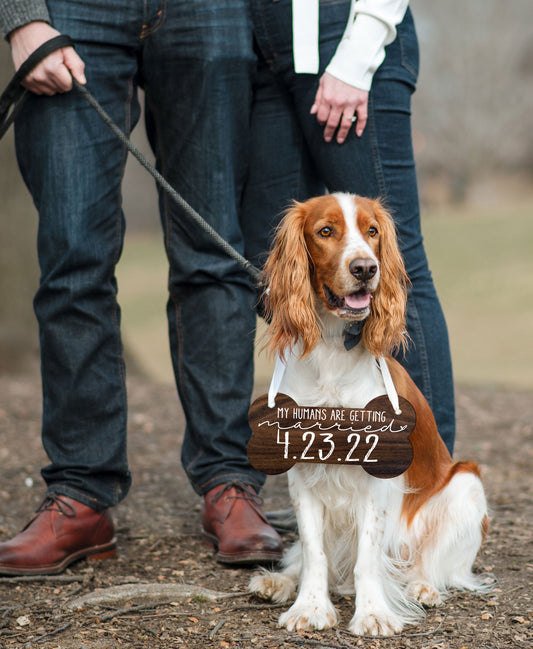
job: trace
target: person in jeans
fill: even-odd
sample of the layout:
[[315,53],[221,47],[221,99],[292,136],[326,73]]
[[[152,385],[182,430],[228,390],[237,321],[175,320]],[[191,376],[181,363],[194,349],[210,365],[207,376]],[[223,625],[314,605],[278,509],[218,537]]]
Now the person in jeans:
[[278,0],[250,0],[256,47],[259,60],[252,113],[249,178],[244,196],[243,217],[247,257],[258,266],[264,262],[270,236],[282,212],[293,199],[302,200],[325,191],[351,192],[371,197],[381,197],[393,215],[406,268],[412,285],[408,295],[407,329],[410,339],[409,350],[399,358],[432,407],[440,433],[451,453],[455,435],[454,389],[447,328],[428,265],[422,238],[415,166],[411,137],[411,97],[416,85],[418,70],[418,45],[413,19],[406,0]]
[[[46,498],[28,526],[11,540],[0,543],[0,574],[58,573],[79,557],[106,557],[115,553],[116,540],[109,510],[127,495],[131,481],[126,452],[126,390],[115,268],[121,254],[125,224],[121,206],[121,186],[127,150],[72,85],[71,74],[89,89],[123,131],[129,134],[139,119],[138,87],[145,90],[147,130],[160,172],[205,219],[241,253],[245,247],[239,221],[239,204],[245,179],[252,72],[255,62],[247,0],[106,1],[48,0],[0,0],[0,29],[10,43],[16,68],[42,43],[61,32],[70,36],[77,46],[53,52],[24,80],[31,93],[16,123],[16,149],[19,166],[39,212],[38,251],[41,275],[34,306],[39,325],[43,394],[42,441],[51,463],[41,471],[47,486]],[[253,344],[255,289],[246,273],[211,242],[163,192],[159,204],[169,266],[168,320],[172,362],[187,423],[181,461],[196,492],[204,497],[203,531],[216,544],[218,560],[230,563],[256,563],[280,558],[281,538],[266,521],[257,495],[266,477],[249,465],[245,449],[250,433],[247,416],[253,380]]]

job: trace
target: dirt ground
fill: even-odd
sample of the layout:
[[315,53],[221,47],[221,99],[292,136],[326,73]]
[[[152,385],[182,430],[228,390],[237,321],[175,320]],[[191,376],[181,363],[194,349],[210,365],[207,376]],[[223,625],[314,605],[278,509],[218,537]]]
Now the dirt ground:
[[[200,532],[201,499],[191,490],[178,459],[184,422],[173,387],[153,384],[138,376],[129,378],[130,427],[129,450],[134,483],[128,498],[113,511],[118,530],[119,558],[110,561],[74,564],[64,575],[48,578],[0,578],[0,648],[99,649],[126,647],[133,649],[288,648],[297,647],[415,649],[532,647],[533,509],[533,394],[487,389],[457,388],[458,424],[457,459],[473,459],[481,464],[491,509],[491,531],[475,566],[494,587],[491,593],[483,596],[454,592],[440,608],[429,610],[421,623],[392,638],[356,638],[346,631],[355,604],[352,597],[333,597],[342,617],[337,629],[313,633],[290,633],[276,626],[281,609],[246,595],[246,587],[253,570],[225,568],[214,562],[212,547],[203,541]],[[43,496],[39,467],[46,462],[40,443],[40,387],[37,370],[15,376],[0,376],[0,540],[8,539],[20,529]],[[289,506],[284,476],[269,478],[263,494],[267,511]],[[128,588],[124,596],[111,601],[112,587]],[[97,603],[76,604],[76,599],[94,593]],[[286,535],[284,541],[288,547],[293,537]]]

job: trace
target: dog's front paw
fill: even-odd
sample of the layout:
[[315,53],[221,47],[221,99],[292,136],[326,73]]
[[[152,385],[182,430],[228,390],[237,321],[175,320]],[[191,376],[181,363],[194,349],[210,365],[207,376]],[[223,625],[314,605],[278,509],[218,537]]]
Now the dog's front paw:
[[265,571],[262,574],[255,576],[251,579],[248,587],[248,591],[262,598],[271,600],[275,603],[284,603],[291,599],[295,596],[295,584],[293,580],[287,576],[281,573],[276,573]]
[[428,583],[420,581],[414,581],[409,583],[406,591],[408,596],[416,601],[420,602],[423,606],[430,607],[439,606],[442,602],[442,598],[438,590]]
[[383,636],[390,636],[395,633],[399,633],[403,630],[403,625],[399,618],[390,611],[383,611],[359,614],[357,610],[349,625],[349,629],[354,635]]
[[324,600],[319,600],[315,598],[311,601],[296,601],[290,609],[281,615],[278,621],[279,626],[285,627],[290,631],[323,630],[333,627],[337,622],[337,613],[333,605],[328,599]]

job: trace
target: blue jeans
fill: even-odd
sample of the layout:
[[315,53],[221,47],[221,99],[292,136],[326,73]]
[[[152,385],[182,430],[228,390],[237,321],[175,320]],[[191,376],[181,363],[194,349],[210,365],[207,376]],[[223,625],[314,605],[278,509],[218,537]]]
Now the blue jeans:
[[[76,90],[52,97],[31,97],[17,121],[16,141],[18,161],[39,213],[38,248],[41,278],[34,305],[39,324],[43,387],[43,443],[51,462],[42,472],[49,490],[68,495],[97,509],[114,505],[126,495],[131,482],[126,453],[127,404],[115,267],[122,251],[125,222],[121,207],[121,185],[126,157],[125,149]],[[53,26],[72,37],[85,64],[88,87],[122,129],[129,134],[139,118],[138,87],[145,89],[148,134],[156,155],[158,169],[198,212],[242,254],[244,246],[238,214],[245,176],[252,73],[255,62],[247,0],[104,1],[48,0]],[[247,416],[253,381],[254,288],[244,270],[218,250],[164,193],[160,194],[160,210],[170,270],[168,312],[171,354],[178,388],[187,421],[181,460],[194,488],[199,494],[235,478],[260,487],[265,477],[250,467],[245,450],[250,433]]]
[[320,71],[318,75],[293,73],[291,0],[251,0],[257,51],[260,59],[254,88],[249,179],[245,192],[243,214],[247,256],[258,265],[263,263],[270,243],[269,234],[292,199],[302,200],[325,191],[346,191],[384,199],[395,220],[401,250],[412,285],[408,298],[407,328],[411,341],[409,351],[399,359],[427,398],[436,418],[440,433],[451,453],[455,435],[454,391],[447,328],[428,265],[421,232],[417,184],[411,138],[410,102],[418,74],[418,45],[413,20],[409,9],[399,29],[396,40],[387,47],[385,61],[375,74],[369,100],[369,119],[362,138],[357,138],[353,129],[344,144],[326,143],[323,138],[323,129],[309,112],[317,90],[319,78],[333,55],[346,25],[350,1],[320,2]]

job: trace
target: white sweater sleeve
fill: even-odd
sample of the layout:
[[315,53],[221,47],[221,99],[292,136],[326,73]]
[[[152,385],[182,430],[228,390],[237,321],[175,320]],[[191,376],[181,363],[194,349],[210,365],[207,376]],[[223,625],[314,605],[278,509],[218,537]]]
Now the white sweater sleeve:
[[385,46],[391,43],[396,37],[396,27],[403,19],[410,0],[352,0],[352,5],[346,29],[334,55],[326,69],[328,73],[346,83],[363,90],[370,90],[374,73],[385,58]]

